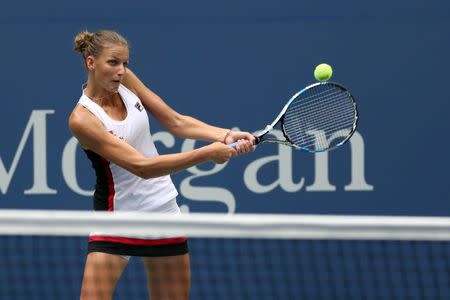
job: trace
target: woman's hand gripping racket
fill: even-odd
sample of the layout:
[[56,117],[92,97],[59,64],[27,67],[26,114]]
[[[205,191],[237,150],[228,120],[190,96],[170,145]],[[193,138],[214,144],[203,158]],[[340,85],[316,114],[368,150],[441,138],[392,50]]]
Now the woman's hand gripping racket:
[[[310,152],[321,152],[334,149],[342,145],[350,139],[357,127],[358,115],[355,99],[347,89],[341,85],[333,82],[320,82],[308,86],[297,93],[290,99],[273,122],[255,136],[256,140],[255,144],[266,142],[278,143],[293,147],[293,148]],[[270,137],[270,132],[278,124],[285,138],[286,139],[282,140]],[[235,148],[236,142],[229,145]]]

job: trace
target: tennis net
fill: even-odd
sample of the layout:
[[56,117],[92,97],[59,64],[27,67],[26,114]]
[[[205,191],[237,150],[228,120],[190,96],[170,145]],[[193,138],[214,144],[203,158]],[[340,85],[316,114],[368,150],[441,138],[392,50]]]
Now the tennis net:
[[[450,299],[450,218],[434,217],[329,216],[323,215],[254,215],[186,214],[179,216],[136,213],[101,213],[72,211],[0,210],[0,299],[79,299],[87,248],[87,236],[91,231],[110,232],[116,234],[174,235],[189,236],[191,279],[190,299],[398,299]],[[140,258],[132,257],[116,287],[113,299],[148,299],[146,274]]]

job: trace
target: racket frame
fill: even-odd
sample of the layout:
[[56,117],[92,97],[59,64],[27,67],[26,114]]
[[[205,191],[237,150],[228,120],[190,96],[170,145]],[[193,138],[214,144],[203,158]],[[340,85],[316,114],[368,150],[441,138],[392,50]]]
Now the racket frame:
[[[283,108],[271,124],[268,125],[254,137],[256,137],[255,145],[259,144],[264,142],[275,143],[286,145],[298,150],[314,153],[328,151],[335,149],[344,144],[349,140],[356,130],[358,121],[358,112],[355,99],[348,89],[341,85],[335,82],[330,82],[318,82],[310,85],[304,88],[292,96],[287,102]],[[355,115],[355,119],[351,130],[344,140],[330,148],[322,148],[314,150],[294,144],[289,138],[286,133],[284,128],[284,124],[283,120],[286,112],[290,105],[299,95],[312,88],[319,85],[326,85],[333,85],[347,92],[349,97],[352,102],[354,109]],[[285,139],[285,141],[274,138],[265,138],[264,136],[270,132],[279,122],[280,124],[281,130]]]

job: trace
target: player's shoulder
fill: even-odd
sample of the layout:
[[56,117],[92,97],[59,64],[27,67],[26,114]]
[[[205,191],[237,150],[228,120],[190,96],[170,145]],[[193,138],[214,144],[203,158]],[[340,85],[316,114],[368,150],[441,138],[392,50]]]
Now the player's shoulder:
[[78,104],[71,113],[69,117],[69,127],[72,133],[76,138],[83,149],[90,149],[89,145],[93,145],[103,139],[103,137],[106,132],[104,127],[100,120],[87,109],[81,105]]
[[135,94],[138,95],[140,87],[142,86],[142,83],[138,77],[131,69],[127,68],[127,71],[124,76],[122,84],[129,90]]
[[90,111],[83,106],[79,104],[77,104],[71,113],[69,117],[69,127],[70,127],[72,131],[81,131],[85,128],[92,126],[96,126],[100,123],[98,119]]

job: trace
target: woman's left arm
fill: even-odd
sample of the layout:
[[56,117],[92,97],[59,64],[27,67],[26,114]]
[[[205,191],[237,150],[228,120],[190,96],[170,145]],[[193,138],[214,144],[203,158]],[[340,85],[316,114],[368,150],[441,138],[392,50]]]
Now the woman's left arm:
[[232,131],[207,124],[190,116],[180,114],[167,105],[159,96],[152,91],[129,69],[127,69],[123,82],[126,87],[132,91],[139,97],[147,111],[149,111],[156,119],[160,123],[171,133],[180,137],[214,142],[219,141],[227,144],[241,140],[247,140],[251,146],[254,144],[255,137],[248,132]]

